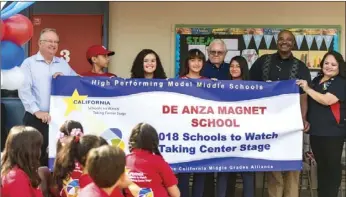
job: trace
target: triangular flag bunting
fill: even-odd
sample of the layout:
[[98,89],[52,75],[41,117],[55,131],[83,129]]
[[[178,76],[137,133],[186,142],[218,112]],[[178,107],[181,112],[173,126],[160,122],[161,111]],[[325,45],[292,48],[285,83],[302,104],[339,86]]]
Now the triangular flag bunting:
[[272,41],[273,35],[264,35],[264,37],[267,49],[269,49]]
[[247,35],[243,35],[243,37],[246,48],[247,49],[251,40],[252,36],[252,34],[245,34]]
[[323,39],[322,35],[316,35],[315,38],[318,49],[319,50],[320,50],[322,43]]
[[339,47],[339,43],[338,39],[339,39],[337,34],[333,36],[333,50],[335,51],[339,51],[340,50]]
[[327,49],[329,49],[332,41],[333,37],[332,35],[325,35],[323,36]]
[[304,35],[296,35],[295,37],[297,46],[299,50],[301,47],[301,45],[303,41],[304,37]]
[[312,44],[314,37],[313,35],[305,35],[305,39],[306,38],[309,50],[311,49]]
[[274,39],[277,45],[278,38],[278,34],[274,34]]
[[255,44],[257,48],[258,50],[263,37],[263,35],[254,35]]

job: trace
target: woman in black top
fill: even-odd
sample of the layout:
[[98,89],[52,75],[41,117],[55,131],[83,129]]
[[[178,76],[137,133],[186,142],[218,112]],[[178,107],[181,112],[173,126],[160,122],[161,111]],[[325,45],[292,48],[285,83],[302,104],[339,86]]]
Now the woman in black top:
[[310,124],[310,128],[308,132],[310,135],[310,144],[317,163],[318,185],[318,196],[323,197],[337,197],[341,181],[341,175],[342,171],[341,162],[342,151],[346,132],[344,126],[345,110],[344,106],[345,96],[345,83],[344,74],[345,76],[344,60],[341,54],[332,51],[325,54],[321,62],[321,72],[312,82],[311,87],[303,80],[298,80],[297,83],[309,96],[308,103],[308,112],[307,116]]

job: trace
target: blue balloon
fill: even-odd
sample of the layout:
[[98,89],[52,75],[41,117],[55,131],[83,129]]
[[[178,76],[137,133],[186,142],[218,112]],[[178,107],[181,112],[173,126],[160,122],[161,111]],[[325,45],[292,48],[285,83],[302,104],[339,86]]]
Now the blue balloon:
[[2,41],[1,44],[1,52],[0,50],[1,56],[1,69],[6,70],[11,69],[16,66],[20,66],[23,61],[24,61],[25,55],[24,49],[20,46],[10,41]]
[[14,7],[10,9],[5,12],[1,12],[1,19],[4,20],[5,20],[14,15],[17,14],[28,7],[34,3],[35,2],[18,2]]
[[13,2],[7,6],[3,9],[0,11],[3,13],[5,13],[13,8],[18,2]]

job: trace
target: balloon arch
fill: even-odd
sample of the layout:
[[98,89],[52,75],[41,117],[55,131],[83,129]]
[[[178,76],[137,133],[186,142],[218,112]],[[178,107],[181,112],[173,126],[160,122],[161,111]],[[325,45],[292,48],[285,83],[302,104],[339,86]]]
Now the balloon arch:
[[33,35],[33,25],[31,21],[25,16],[18,13],[27,8],[35,2],[13,2],[7,6],[3,10],[2,8],[6,2],[1,2],[1,18],[0,35],[1,41],[0,45],[1,49],[0,51],[1,55],[1,89],[13,90],[17,90],[23,85],[25,76],[19,67],[23,61],[25,57],[25,53],[23,47],[23,45],[31,39]]

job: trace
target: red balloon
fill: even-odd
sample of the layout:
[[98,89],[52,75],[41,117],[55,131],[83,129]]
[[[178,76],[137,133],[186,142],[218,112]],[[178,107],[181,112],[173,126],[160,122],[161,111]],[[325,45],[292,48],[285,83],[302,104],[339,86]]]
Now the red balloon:
[[32,38],[33,34],[33,25],[31,21],[25,16],[20,14],[17,14],[12,16],[5,20],[4,21],[6,32],[2,40],[11,41],[21,46],[27,42]]
[[2,20],[0,20],[0,40],[2,40],[5,34],[5,26]]

